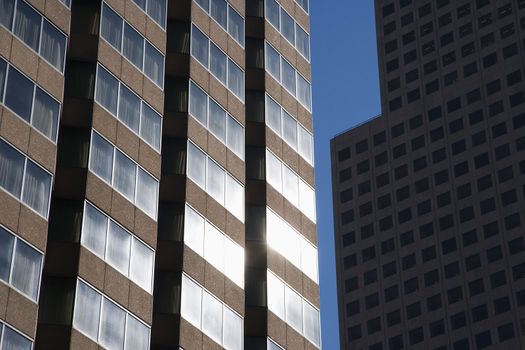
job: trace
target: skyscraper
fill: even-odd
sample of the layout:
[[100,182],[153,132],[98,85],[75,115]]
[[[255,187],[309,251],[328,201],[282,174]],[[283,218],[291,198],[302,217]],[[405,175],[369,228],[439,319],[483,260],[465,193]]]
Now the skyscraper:
[[300,349],[321,348],[320,331],[312,123],[308,0],[255,1],[233,0],[0,0],[0,233],[0,348],[19,349],[261,349]]
[[345,349],[519,349],[525,347],[525,246],[523,232],[525,216],[525,112],[524,55],[525,1],[377,0],[375,4],[381,92],[382,114],[335,137],[331,143],[340,327],[340,337]]

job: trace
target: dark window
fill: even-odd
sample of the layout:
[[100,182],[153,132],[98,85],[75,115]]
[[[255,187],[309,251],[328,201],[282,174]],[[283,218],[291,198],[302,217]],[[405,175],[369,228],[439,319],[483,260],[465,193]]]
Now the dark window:
[[355,243],[356,239],[355,236],[355,232],[348,232],[343,235],[343,247],[346,247],[351,245]]
[[355,315],[360,313],[360,305],[359,300],[357,300],[346,304],[346,311],[347,317]]
[[457,81],[458,77],[458,75],[457,71],[452,71],[454,72],[449,73],[444,76],[444,82],[445,86],[448,86],[453,84]]
[[506,230],[510,230],[518,227],[521,225],[521,221],[520,214],[518,213],[516,213],[505,217],[504,222],[505,220],[505,226]]
[[492,134],[493,138],[497,138],[506,134],[507,132],[506,124],[507,123],[503,122],[492,127]]
[[389,16],[395,12],[395,6],[394,2],[383,7],[383,17]]
[[377,281],[378,276],[377,275],[377,271],[378,270],[374,269],[364,273],[363,278],[365,286],[373,283]]
[[514,331],[514,327],[512,323],[508,323],[508,324],[501,326],[497,328],[499,341],[502,342],[509,340],[515,337]]
[[[424,73],[427,75],[432,73],[436,71],[437,69],[437,62],[438,61],[434,60],[424,64]],[[432,46],[430,46],[431,51],[428,52],[434,51],[433,50],[433,43],[432,41]],[[429,49],[430,48],[427,48],[427,52]],[[424,52],[425,54],[425,51]]]
[[451,134],[455,133],[461,130],[463,130],[464,126],[463,123],[463,119],[460,118],[449,123],[449,130]]
[[491,335],[490,331],[486,331],[475,335],[477,349],[482,349],[492,345],[492,342]]
[[430,14],[432,10],[431,5],[432,4],[428,3],[421,7],[419,7],[418,11],[419,13],[419,17],[423,17]]
[[340,199],[341,203],[345,203],[350,201],[353,200],[353,192],[352,188],[345,190],[340,193]]
[[500,33],[501,39],[504,39],[514,34],[515,32],[514,22],[509,24],[504,26],[505,27],[500,28]]
[[436,79],[431,82],[427,83],[425,87],[425,92],[427,95],[435,92],[439,90],[439,80]]
[[500,91],[501,89],[501,83],[499,79],[489,83],[486,85],[486,89],[487,95],[490,95]]
[[514,72],[507,75],[507,84],[508,86],[512,86],[522,81],[522,75],[520,70],[518,70]]
[[442,111],[441,106],[438,106],[433,108],[428,111],[428,119],[429,121],[433,121],[438,119],[442,117]]
[[377,202],[378,209],[383,209],[390,206],[391,204],[391,198],[390,194],[385,194],[385,195],[378,197]]
[[431,236],[434,234],[434,228],[433,223],[429,223],[427,224],[422,225],[419,227],[420,237],[422,239]]
[[376,258],[376,255],[375,246],[372,246],[362,250],[362,261],[365,262]]
[[400,158],[406,154],[406,146],[405,144],[401,144],[393,148],[393,155],[394,159]]
[[457,243],[455,238],[451,238],[442,242],[442,254],[445,255],[453,252],[457,250]]
[[469,168],[468,161],[464,161],[454,166],[454,173],[455,177],[459,177],[468,173],[469,172]]
[[520,253],[524,251],[525,251],[525,242],[523,237],[519,237],[508,242],[509,251],[510,255],[512,255]]
[[423,178],[423,179],[416,181],[415,186],[416,193],[419,193],[427,191],[430,187],[429,179],[427,178]]
[[425,156],[423,156],[413,161],[413,165],[414,171],[415,172],[419,171],[427,167],[427,160]]
[[487,257],[487,261],[490,263],[495,261],[500,260],[503,258],[503,254],[502,251],[501,246],[498,246],[491,248],[486,251]]
[[360,175],[364,173],[369,171],[370,169],[370,164],[369,160],[364,160],[357,164],[357,174]]
[[456,98],[447,102],[447,109],[448,113],[451,113],[461,108],[461,100],[458,96],[458,98]]
[[341,221],[343,225],[350,223],[354,221],[354,213],[353,209],[346,211],[341,214]]
[[492,187],[493,186],[492,182],[492,178],[490,174],[478,179],[477,182],[478,191],[481,192]]
[[463,300],[463,292],[462,287],[457,287],[455,288],[449,289],[447,292],[448,304],[453,304],[462,300]]
[[400,310],[397,310],[387,313],[387,326],[390,327],[397,324],[401,323],[401,314]]
[[489,164],[489,157],[488,153],[484,153],[475,157],[474,156],[474,160],[475,168],[478,169],[485,166]]
[[415,69],[410,71],[405,74],[405,79],[407,84],[412,82],[418,79],[419,77],[419,73],[417,69]]
[[514,56],[518,54],[518,47],[516,43],[514,43],[507,46],[502,49],[504,59],[507,59]]
[[444,147],[433,152],[432,153],[432,160],[433,164],[436,164],[440,162],[445,160],[447,156],[446,155],[446,150]]
[[448,279],[459,275],[459,263],[457,262],[453,262],[455,263],[451,263],[444,266],[445,278]]
[[461,328],[466,326],[466,316],[464,312],[460,312],[460,313],[455,314],[450,317],[451,328],[454,330]]
[[346,181],[352,178],[352,173],[351,168],[347,168],[342,170],[339,172],[339,181],[342,182]]
[[404,290],[405,294],[409,294],[414,292],[418,290],[419,289],[419,285],[417,277],[415,277],[413,278],[408,280],[404,282]]
[[368,320],[367,323],[367,330],[368,334],[372,334],[377,332],[381,330],[381,325],[380,318],[375,318],[371,320]]
[[368,150],[368,140],[363,140],[355,144],[356,152],[358,154],[359,154],[364,152]]
[[469,293],[471,297],[482,293],[485,291],[483,279],[478,279],[476,280],[471,282],[470,281],[468,285],[469,289]]
[[480,254],[475,254],[465,258],[465,262],[466,270],[469,271],[476,269],[480,267],[481,267],[481,258]]
[[370,181],[366,181],[358,185],[358,191],[359,195],[363,195],[371,191],[371,188]]
[[434,270],[424,274],[424,279],[425,285],[426,287],[431,286],[439,282],[439,274],[438,270]]
[[468,15],[471,13],[471,5],[472,4],[468,3],[457,8],[457,15],[458,19]]
[[407,64],[408,64],[416,60],[417,58],[417,52],[415,49],[404,54],[404,63]]
[[402,38],[403,45],[406,45],[414,41],[415,41],[415,34],[414,30],[403,35]]
[[379,305],[379,295],[378,293],[374,293],[365,297],[365,302],[366,308],[367,310],[371,308],[375,307]]
[[414,243],[414,236],[413,231],[409,231],[400,235],[400,245],[401,247],[406,246],[410,244]]
[[392,252],[395,250],[395,242],[393,238],[391,238],[381,243],[381,251],[382,255]]
[[386,43],[385,44],[385,53],[388,54],[396,50],[397,50],[398,47],[397,40],[395,39],[390,41]]
[[469,246],[478,242],[477,233],[475,229],[474,229],[467,232],[463,233],[462,237],[463,241],[463,246],[465,247]]
[[399,335],[388,339],[390,340],[388,342],[389,346],[389,350],[400,350],[404,348],[403,336],[401,335]]
[[341,162],[345,160],[350,159],[351,155],[350,150],[350,148],[346,148],[341,150],[338,152],[338,158],[339,162]]
[[461,339],[461,340],[454,342],[454,350],[469,350],[470,348],[470,347],[468,339]]
[[506,284],[507,282],[506,275],[504,270],[497,272],[490,275],[490,280],[491,288],[497,288]]
[[398,180],[408,176],[408,169],[407,165],[402,165],[394,169],[394,175],[396,180]]
[[413,13],[411,12],[401,17],[401,22],[402,26],[405,26],[411,23],[413,23],[414,19]]
[[504,297],[494,300],[494,309],[496,314],[500,314],[509,311],[511,307],[510,303],[510,299],[507,297]]
[[525,113],[513,117],[513,127],[514,129],[518,129],[525,126]]
[[352,277],[354,278],[347,279],[345,282],[345,292],[348,293],[355,290],[359,287],[358,284],[358,278],[356,277]]
[[440,293],[431,297],[427,298],[427,309],[429,312],[434,311],[442,307],[442,301]]
[[496,160],[500,160],[505,158],[509,156],[511,151],[510,150],[510,146],[509,144],[505,144],[495,148],[494,152],[495,154]]
[[445,34],[440,37],[440,44],[441,46],[445,46],[453,42],[454,40],[454,36],[453,32],[448,32],[450,33]]
[[435,246],[430,246],[432,247],[428,247],[422,250],[422,260],[423,262],[427,262],[436,258],[437,256],[437,252]]
[[344,257],[344,269],[346,270],[351,268],[357,265],[357,258],[356,254],[354,254]]
[[358,325],[348,328],[348,338],[349,342],[354,341],[360,338],[361,338],[362,334],[361,329],[361,325]]
[[451,202],[451,194],[450,192],[446,192],[437,196],[437,206],[440,208],[449,205]]
[[386,132],[382,131],[384,132],[380,132],[374,135],[373,138],[374,146],[377,146],[382,144],[386,142]]
[[372,213],[372,203],[370,202],[364,204],[359,207],[359,214],[360,218],[364,217]]
[[427,200],[420,203],[419,202],[417,207],[418,215],[419,216],[421,216],[431,212],[432,208],[431,201],[429,200]]
[[410,196],[410,191],[409,186],[406,186],[397,190],[396,191],[396,198],[398,202],[402,201],[409,198]]
[[379,228],[380,232],[383,232],[393,227],[393,223],[392,216],[388,216],[379,220]]
[[395,261],[388,263],[383,265],[383,277],[386,278],[395,275],[397,272],[397,266]]
[[411,142],[412,151],[414,151],[424,147],[425,145],[425,139],[424,135],[422,135],[412,139]]
[[477,62],[472,62],[472,63],[465,65],[463,69],[464,69],[464,76],[465,78],[477,73],[478,69],[477,66]]
[[408,92],[407,97],[407,102],[410,103],[411,103],[419,99],[420,99],[420,91],[419,89],[415,89],[413,90]]
[[444,130],[441,126],[430,131],[430,134],[431,142],[435,142],[443,138],[444,138]]
[[449,181],[449,177],[448,170],[446,169],[434,174],[435,186],[440,185]]
[[396,24],[395,20],[384,25],[384,31],[385,35],[387,35],[395,31],[396,29]]
[[411,319],[417,317],[421,315],[421,306],[419,302],[418,302],[411,304],[406,307],[407,317],[409,319]]
[[503,101],[500,100],[489,105],[489,114],[491,117],[496,115],[502,113],[504,109]]
[[483,58],[483,64],[484,68],[488,68],[496,64],[498,60],[497,59],[497,54],[495,53],[493,53],[488,55]]
[[478,110],[469,114],[469,121],[470,125],[474,125],[479,123],[480,122],[484,119],[482,110]]
[[402,123],[396,125],[391,128],[391,134],[392,138],[394,138],[400,136],[405,133],[404,128],[404,124]]
[[419,328],[412,330],[409,331],[409,336],[410,344],[413,345],[421,342],[424,340],[424,336],[423,329],[424,328],[420,327]]
[[402,266],[403,270],[406,270],[415,267],[416,263],[417,264],[416,256],[415,254],[411,254],[402,258]]
[[463,223],[474,219],[475,213],[474,215],[474,210],[473,206],[469,206],[469,207],[464,208],[459,211],[460,222]]
[[472,184],[468,183],[457,187],[456,191],[458,199],[464,199],[472,195],[471,185]]
[[513,170],[512,166],[510,166],[497,171],[498,172],[498,179],[499,183],[502,183],[510,180],[513,179],[514,175],[513,174]]
[[525,263],[521,263],[521,264],[513,266],[512,268],[513,278],[516,281],[525,278]]
[[462,47],[461,49],[462,57],[466,57],[474,53],[476,49],[474,41],[463,46]]
[[511,106],[512,108],[524,103],[525,101],[525,94],[522,92],[524,91],[521,91],[509,96],[510,107]]
[[440,27],[442,27],[451,23],[452,21],[452,17],[451,13],[446,13],[438,18],[438,22]]
[[409,125],[411,130],[415,129],[423,125],[423,123],[422,116],[420,115],[413,117],[409,120]]
[[376,187],[379,188],[380,188],[389,184],[390,180],[389,179],[389,173],[385,173],[376,177]]
[[443,64],[444,67],[449,65],[455,62],[456,60],[456,56],[454,51],[452,51],[442,56],[442,60]]
[[443,320],[439,320],[434,322],[429,325],[430,332],[430,336],[433,337],[439,336],[445,333],[445,328]]
[[482,305],[472,308],[471,312],[472,314],[472,318],[473,322],[478,322],[484,320],[488,318],[488,310],[486,305]]
[[388,159],[387,152],[385,151],[375,156],[375,166],[378,167],[384,164],[386,164]]
[[495,42],[495,37],[494,33],[490,33],[485,35],[480,38],[480,43],[482,48],[485,48],[491,45]]
[[473,28],[472,23],[468,23],[459,27],[459,33],[461,38],[462,38],[473,33]]
[[423,36],[424,36],[433,32],[433,22],[429,22],[420,26],[420,35]]

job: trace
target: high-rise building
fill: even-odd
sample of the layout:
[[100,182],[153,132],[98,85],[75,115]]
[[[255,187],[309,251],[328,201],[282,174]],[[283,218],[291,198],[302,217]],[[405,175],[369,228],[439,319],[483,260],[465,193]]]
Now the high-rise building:
[[0,349],[8,349],[286,349],[321,349],[312,124],[309,19],[308,0],[0,0]]
[[525,103],[524,63],[525,2],[521,0],[503,1],[497,0],[375,0],[381,93],[382,115],[338,135],[331,142],[334,213],[341,345],[346,349],[447,349],[452,350],[485,349],[521,349],[525,347],[525,245],[523,232],[525,216]]

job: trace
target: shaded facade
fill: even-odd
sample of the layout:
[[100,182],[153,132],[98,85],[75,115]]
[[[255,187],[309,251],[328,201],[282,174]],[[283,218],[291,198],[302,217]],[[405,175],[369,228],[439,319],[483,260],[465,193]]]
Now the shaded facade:
[[[51,349],[301,349],[320,348],[320,328],[312,130],[308,1],[108,0],[0,0],[0,197],[0,347],[19,344],[20,348]],[[279,181],[266,175],[267,166],[278,167]]]
[[525,303],[525,247],[523,233],[525,186],[525,120],[523,20],[525,5],[522,1],[376,1],[376,18],[382,103],[383,114],[334,138],[331,143],[341,345],[346,349],[479,349],[522,348],[525,343],[525,322],[523,310]]

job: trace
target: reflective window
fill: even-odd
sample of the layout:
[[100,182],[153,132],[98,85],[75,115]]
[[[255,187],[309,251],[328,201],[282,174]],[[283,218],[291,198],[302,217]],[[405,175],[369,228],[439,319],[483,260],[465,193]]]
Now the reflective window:
[[[32,350],[33,344],[30,340],[20,333],[13,328],[7,325],[0,322],[0,343],[2,346],[2,350]],[[1,6],[1,0],[0,1]]]
[[[93,130],[92,135],[89,166],[89,169],[112,187],[117,190],[125,197],[152,218],[156,221],[157,215],[158,193],[158,180],[151,176],[141,168],[132,160]],[[134,191],[138,188],[140,190]]]
[[[141,71],[157,85],[162,89],[164,84],[164,66],[165,60],[164,55],[126,22],[113,10],[107,4],[103,2],[102,7],[102,17],[100,23],[100,36],[131,62],[135,67]],[[165,0],[148,1],[148,9],[152,6],[165,18],[166,5]]]
[[43,254],[20,239],[0,225],[0,279],[13,287],[35,302],[38,300],[38,293],[40,285],[41,273]]
[[110,74],[107,70],[103,69],[99,66],[97,70],[97,78],[95,98],[97,102],[98,102],[113,114],[113,115],[117,115],[117,111],[119,92],[119,83],[117,79]]
[[66,46],[66,37],[55,27],[45,20],[44,19],[42,30],[41,47],[40,52],[43,58],[46,60],[60,71],[62,72],[64,69],[65,54]]
[[38,52],[41,23],[42,18],[33,8],[28,5],[23,1],[18,1],[16,10],[15,14],[14,33],[17,36],[25,43],[34,50]]
[[210,70],[213,75],[224,84],[226,85],[227,57],[213,42],[210,46]]
[[281,77],[280,72],[280,62],[281,58],[279,54],[274,48],[269,45],[266,45],[266,69],[276,80],[280,81]]
[[237,96],[244,102],[244,73],[230,58],[228,61],[228,88]]
[[45,218],[49,217],[48,216],[52,176],[45,171],[35,163],[4,141],[0,139],[0,187],[10,193],[29,207]]
[[308,34],[297,24],[296,25],[296,47],[299,52],[308,60],[310,56],[310,38]]
[[208,38],[199,30],[194,26],[192,28],[191,52],[192,56],[196,58],[200,63],[206,67],[208,67],[209,43]]
[[301,7],[306,13],[309,13],[309,0],[295,0]]
[[243,318],[229,308],[222,302],[202,287],[184,274],[182,275],[181,316],[212,339],[218,344],[227,349],[239,350],[243,349]]
[[277,1],[275,0],[266,0],[265,3],[265,12],[266,18],[273,26],[279,30],[280,30],[280,7]]
[[244,46],[244,18],[225,0],[194,0],[197,4],[205,10],[230,36],[242,46]]
[[10,67],[6,86],[5,105],[15,112],[16,114],[29,123],[31,120],[31,113],[33,100],[34,84],[27,78],[16,70],[11,68]]
[[284,350],[283,348],[278,345],[274,341],[269,338],[267,340],[267,350]]
[[224,0],[210,0],[210,14],[217,22],[220,25],[224,28],[226,28],[227,24],[227,13],[228,9],[227,2]]
[[228,173],[190,142],[188,142],[187,173],[189,178],[201,187],[216,200],[241,221],[244,222],[244,187],[240,184]]
[[165,29],[166,25],[166,17],[167,7],[166,0],[133,0],[134,3],[151,17],[161,28]]
[[307,339],[314,344],[320,344],[320,330],[319,311],[314,308],[311,304],[307,303],[303,303],[303,324],[304,334]]
[[154,251],[148,246],[114,221],[108,216],[88,202],[85,201],[81,240],[81,244],[88,249],[107,262],[124,275],[148,292],[152,293],[153,277]]
[[136,317],[81,280],[77,280],[77,284],[73,320],[73,327],[81,332],[96,342],[109,349],[149,349],[150,328]]
[[285,11],[281,8],[281,33],[291,44],[295,43],[295,23],[292,17]]

